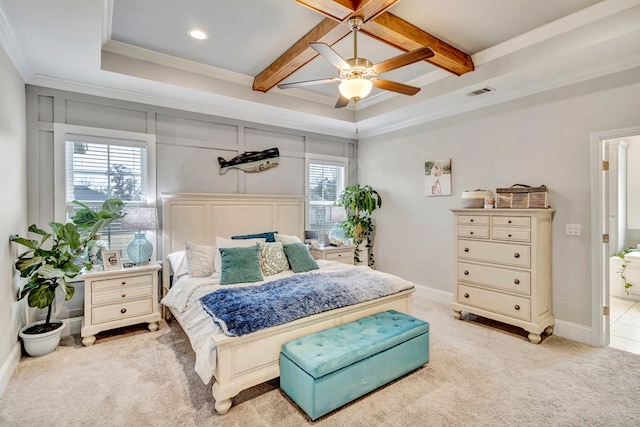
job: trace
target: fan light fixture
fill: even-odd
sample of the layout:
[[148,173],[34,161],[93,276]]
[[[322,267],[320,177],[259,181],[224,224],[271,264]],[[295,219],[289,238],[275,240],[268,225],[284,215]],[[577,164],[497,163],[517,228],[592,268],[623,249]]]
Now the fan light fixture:
[[352,100],[356,102],[364,98],[371,92],[373,85],[371,81],[367,79],[359,77],[348,79],[342,81],[339,86],[339,91],[343,97]]
[[189,35],[193,38],[199,40],[204,40],[209,38],[208,34],[203,31],[199,29],[193,29],[189,31]]

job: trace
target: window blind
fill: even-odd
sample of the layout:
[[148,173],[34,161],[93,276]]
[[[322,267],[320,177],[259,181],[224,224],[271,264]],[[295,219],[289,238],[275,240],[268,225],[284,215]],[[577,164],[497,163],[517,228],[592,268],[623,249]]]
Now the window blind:
[[346,166],[344,162],[310,159],[308,171],[308,184],[309,210],[308,214],[309,220],[309,230],[318,231],[319,238],[323,241],[325,235],[331,230],[335,223],[329,221],[329,207],[334,206],[345,187],[345,174]]

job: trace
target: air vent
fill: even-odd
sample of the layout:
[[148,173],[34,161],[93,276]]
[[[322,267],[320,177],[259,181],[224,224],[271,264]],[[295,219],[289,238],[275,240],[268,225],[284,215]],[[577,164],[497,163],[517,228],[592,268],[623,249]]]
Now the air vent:
[[484,87],[484,88],[473,91],[467,94],[469,96],[476,96],[489,92],[496,90],[490,87]]

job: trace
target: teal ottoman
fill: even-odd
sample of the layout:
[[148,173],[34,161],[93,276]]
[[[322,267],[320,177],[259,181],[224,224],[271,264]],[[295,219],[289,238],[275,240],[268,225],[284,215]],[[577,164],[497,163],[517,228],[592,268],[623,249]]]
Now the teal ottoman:
[[429,323],[394,310],[390,310],[287,342],[282,347],[280,355],[280,387],[313,420],[401,376],[422,366],[429,361]]

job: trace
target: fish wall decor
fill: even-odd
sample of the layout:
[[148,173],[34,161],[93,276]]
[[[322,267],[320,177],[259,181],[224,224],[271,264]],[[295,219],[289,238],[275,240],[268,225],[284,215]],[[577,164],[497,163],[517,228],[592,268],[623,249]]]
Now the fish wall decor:
[[248,173],[259,172],[278,166],[279,162],[279,148],[273,148],[262,151],[251,151],[245,152],[227,161],[223,157],[218,157],[218,161],[220,165],[220,174],[225,174],[229,169],[236,168]]

